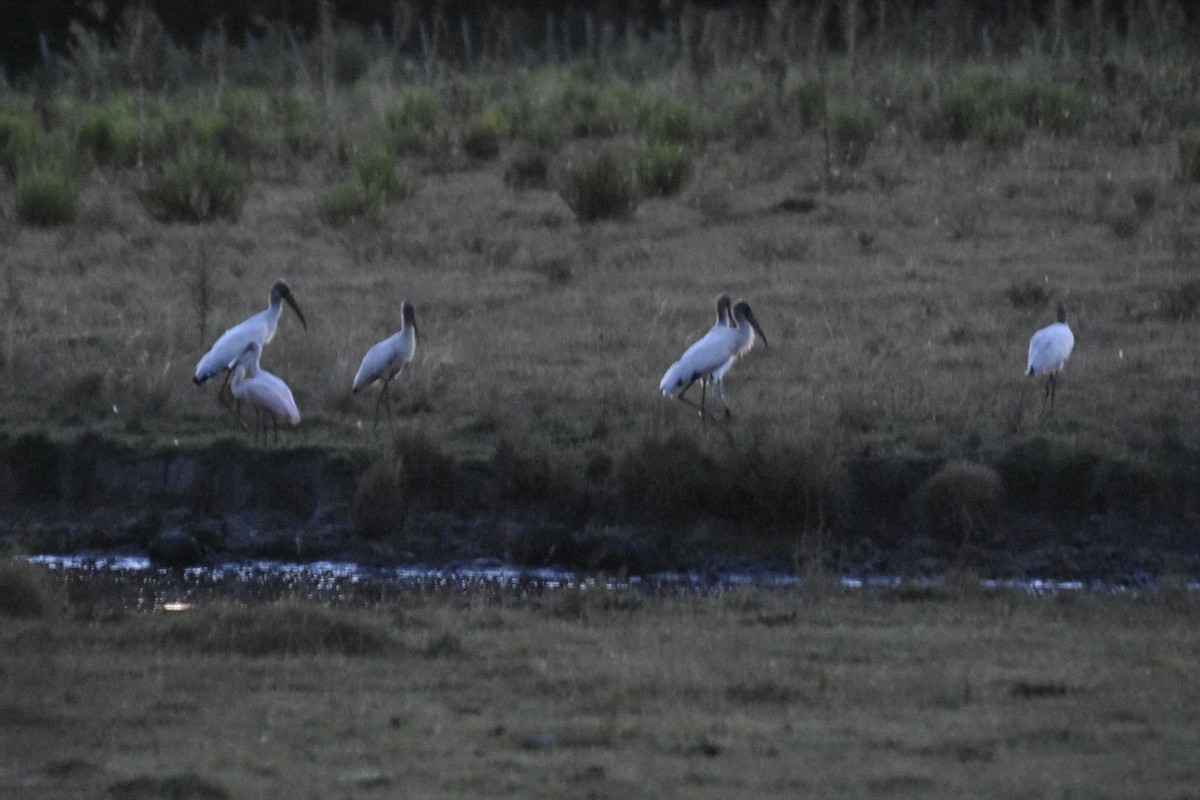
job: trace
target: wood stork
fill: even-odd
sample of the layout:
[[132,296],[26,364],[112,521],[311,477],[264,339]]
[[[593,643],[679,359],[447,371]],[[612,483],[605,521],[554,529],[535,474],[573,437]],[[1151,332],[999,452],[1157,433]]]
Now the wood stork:
[[762,338],[764,347],[769,347],[768,341],[754,317],[749,305],[745,300],[739,299],[732,311],[732,321],[734,326],[736,353],[712,373],[712,382],[714,386],[714,393],[718,395],[728,414],[729,410],[724,398],[723,385],[723,378],[735,362],[752,348],[756,340],[756,333]]
[[256,440],[261,427],[265,442],[265,421],[260,427],[259,422],[262,412],[270,414],[275,427],[275,440],[278,441],[278,418],[285,418],[294,426],[300,422],[300,414],[291,391],[284,381],[275,375],[260,368],[261,343],[251,340],[230,366],[233,374],[230,391],[239,402],[244,400],[255,408],[256,424]]
[[[225,371],[227,383],[230,377],[228,371],[241,356],[251,342],[259,343],[260,351],[274,337],[284,300],[288,303],[299,318],[303,326],[307,328],[306,320],[287,283],[280,278],[272,287],[268,307],[224,332],[196,365],[194,381],[197,385]],[[219,399],[224,389],[224,384],[218,394]]]
[[352,394],[378,381],[382,381],[383,385],[376,403],[374,427],[378,427],[380,403],[385,403],[390,422],[392,418],[389,390],[390,383],[414,357],[418,335],[414,303],[405,300],[402,307],[402,323],[400,331],[370,347],[363,359],[353,382]]
[[[734,307],[732,318],[736,327],[720,324],[720,310],[721,298],[718,298],[718,322],[703,337],[688,348],[680,359],[670,366],[660,382],[660,389],[665,396],[674,397],[698,408],[701,416],[705,415],[705,400],[708,384],[714,380],[714,373],[752,344],[755,330],[766,340],[748,304],[743,299]],[[686,391],[698,380],[702,383],[702,397],[698,406],[684,397]]]
[[1042,410],[1044,412],[1047,399],[1053,412],[1057,374],[1063,370],[1074,346],[1074,336],[1067,323],[1067,311],[1064,303],[1060,301],[1057,307],[1057,322],[1035,332],[1030,341],[1026,375],[1031,376],[1046,374],[1047,378]]

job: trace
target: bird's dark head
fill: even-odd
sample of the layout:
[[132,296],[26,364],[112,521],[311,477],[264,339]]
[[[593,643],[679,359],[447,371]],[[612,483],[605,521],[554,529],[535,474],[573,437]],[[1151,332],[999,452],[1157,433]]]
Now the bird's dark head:
[[286,301],[299,318],[304,328],[307,329],[307,322],[286,281],[280,278],[273,286],[271,294],[271,303],[273,305],[282,301]]
[[748,302],[743,299],[739,299],[733,307],[733,317],[737,324],[748,323],[762,340],[764,347],[769,347],[768,341],[759,324]]
[[402,306],[402,318],[404,327],[410,327],[414,330],[414,335],[418,335],[416,319],[415,304],[410,301],[405,301]]
[[732,320],[730,314],[732,301],[727,293],[722,292],[716,299],[716,305],[717,319],[718,323],[732,324]]

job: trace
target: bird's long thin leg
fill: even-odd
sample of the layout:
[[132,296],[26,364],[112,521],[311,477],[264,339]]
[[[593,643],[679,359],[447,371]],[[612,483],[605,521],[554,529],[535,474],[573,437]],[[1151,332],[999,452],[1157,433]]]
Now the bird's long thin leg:
[[700,406],[700,416],[703,421],[705,418],[705,412],[706,394],[709,381],[706,379],[701,379],[702,392]]
[[387,389],[387,384],[385,381],[378,395],[375,408],[373,429],[377,431],[379,419],[380,404],[383,402],[384,395]]
[[1053,378],[1052,373],[1045,384],[1044,397],[1039,416],[1045,416],[1046,405],[1051,396],[1051,390]]
[[390,427],[394,427],[394,421],[391,403],[390,400],[390,380],[389,382],[385,383],[384,392],[386,399],[385,405],[387,413],[389,424]]
[[[218,393],[217,398],[220,404],[228,410],[230,406],[228,399],[233,397],[230,383],[233,370],[226,370],[224,373],[224,378]],[[234,398],[236,406],[240,409],[240,400]]]
[[714,394],[719,397],[719,398],[724,410],[724,416],[728,421],[732,416],[731,411],[725,397],[723,381],[719,381],[714,383]]
[[1052,414],[1054,410],[1057,378],[1057,373],[1052,373],[1050,379],[1050,410]]
[[684,395],[696,381],[695,376],[676,396],[676,399],[685,404],[697,409],[701,408],[694,402],[685,398]]

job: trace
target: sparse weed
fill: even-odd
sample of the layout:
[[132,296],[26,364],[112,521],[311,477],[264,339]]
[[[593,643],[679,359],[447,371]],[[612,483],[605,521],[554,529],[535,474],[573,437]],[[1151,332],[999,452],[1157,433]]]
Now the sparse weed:
[[205,156],[193,151],[188,151],[176,159],[149,173],[137,191],[138,198],[147,214],[154,219],[164,222],[202,223],[218,220],[236,221],[240,216],[248,192],[248,177],[245,171],[220,157]]
[[826,94],[822,83],[814,79],[801,81],[787,91],[784,98],[783,105],[785,112],[797,119],[801,130],[806,131],[815,128],[822,120],[826,112]]
[[692,107],[673,101],[662,101],[644,106],[643,117],[641,127],[651,145],[674,145],[678,149],[691,146],[697,138],[696,124]]
[[119,108],[107,107],[94,109],[84,116],[78,135],[78,147],[99,165],[128,167],[135,163],[137,154],[137,123],[127,112]]
[[1020,140],[1015,120],[1029,128],[1039,128],[1057,136],[1076,132],[1084,123],[1086,105],[1080,92],[1073,86],[1009,77],[997,70],[985,68],[966,69],[958,82],[933,110],[923,126],[923,132],[927,138],[961,141],[973,137],[986,138],[992,145],[1008,145]]
[[558,193],[580,222],[588,223],[604,219],[626,219],[632,215],[640,201],[635,168],[628,158],[614,149],[602,148],[595,151],[585,152],[566,164],[559,179]]
[[73,181],[61,168],[40,167],[22,173],[18,179],[15,191],[15,207],[17,218],[25,224],[46,227],[69,224],[76,218],[77,190]]

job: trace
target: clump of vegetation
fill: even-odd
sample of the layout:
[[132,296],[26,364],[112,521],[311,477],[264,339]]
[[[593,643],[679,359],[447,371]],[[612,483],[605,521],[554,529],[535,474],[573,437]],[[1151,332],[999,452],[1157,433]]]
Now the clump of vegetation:
[[817,80],[805,80],[800,82],[786,91],[781,102],[784,111],[798,120],[801,130],[810,130],[816,127],[824,117],[826,110],[826,95],[825,90],[821,82]]
[[491,160],[499,155],[502,143],[512,134],[512,117],[502,106],[492,105],[482,111],[469,125],[463,136],[462,146],[467,155],[480,160]]
[[53,611],[59,603],[44,571],[24,561],[10,558],[0,562],[0,617],[19,618],[44,617]]
[[836,107],[830,110],[828,120],[830,145],[834,162],[853,168],[862,164],[870,146],[878,136],[880,124],[877,116],[870,108],[854,107]]
[[68,224],[76,218],[77,190],[71,178],[60,168],[39,167],[22,173],[18,179],[15,191],[15,208],[18,219],[26,224],[45,227]]
[[377,195],[384,202],[395,202],[410,198],[417,190],[417,183],[415,179],[401,173],[395,157],[385,147],[379,146],[368,149],[357,157],[354,164],[355,175],[369,194]]
[[515,189],[543,189],[549,187],[549,158],[544,149],[525,143],[519,143],[512,148],[504,174],[504,184]]
[[4,109],[0,113],[0,166],[11,179],[20,173],[22,166],[30,162],[36,151],[38,132],[37,123],[32,114]]
[[377,215],[382,207],[382,195],[369,189],[359,177],[355,177],[329,187],[317,199],[317,215],[325,222],[336,227],[352,222]]
[[917,499],[920,522],[926,533],[935,538],[957,544],[985,529],[1001,506],[1004,496],[1004,485],[1000,475],[993,467],[966,461],[952,461],[942,466],[918,491]]
[[672,145],[679,149],[692,145],[697,137],[695,115],[691,107],[675,101],[665,101],[645,107],[641,126],[648,140],[654,145]]
[[427,155],[436,151],[438,128],[441,111],[441,103],[437,94],[425,90],[412,93],[404,98],[400,105],[389,110],[386,115],[386,121],[390,148],[399,155]]
[[632,215],[641,199],[634,165],[611,148],[604,148],[597,151],[583,153],[576,159],[567,163],[560,178],[558,193],[580,222],[588,223],[604,219],[626,219]]
[[1054,135],[1062,135],[1076,132],[1084,122],[1086,105],[1078,89],[1070,85],[1008,77],[996,70],[979,68],[966,71],[960,80],[933,110],[924,127],[924,133],[931,138],[947,138],[957,142],[976,137],[987,139],[992,144],[1011,144],[1024,134],[1016,125],[1044,130]]
[[617,479],[624,505],[632,514],[669,526],[683,526],[704,515],[719,516],[727,505],[724,501],[724,490],[729,483],[722,478],[722,469],[716,460],[692,439],[678,435],[667,438],[650,438],[637,445],[621,459],[617,469]]
[[637,153],[635,167],[638,184],[643,194],[649,196],[672,196],[679,193],[692,174],[692,159],[690,153],[681,145],[663,142],[648,145]]
[[368,44],[357,30],[347,29],[339,35],[333,51],[332,66],[332,77],[338,86],[348,86],[354,84],[366,74],[370,66],[371,54]]
[[220,157],[189,151],[150,173],[136,193],[143,208],[150,217],[163,222],[203,223],[220,219],[235,221],[239,218],[247,196],[248,180],[245,170]]
[[1178,150],[1181,174],[1184,179],[1191,182],[1200,182],[1200,128],[1193,128],[1179,134],[1178,141]]
[[109,107],[94,109],[86,114],[81,123],[78,136],[78,147],[99,165],[128,167],[135,163],[137,154],[137,122],[127,113],[121,110]]

